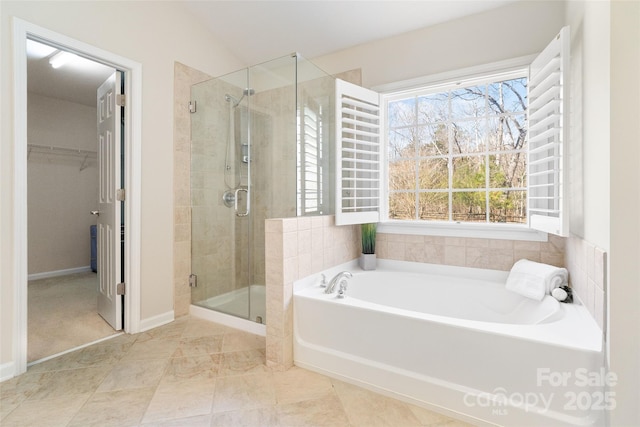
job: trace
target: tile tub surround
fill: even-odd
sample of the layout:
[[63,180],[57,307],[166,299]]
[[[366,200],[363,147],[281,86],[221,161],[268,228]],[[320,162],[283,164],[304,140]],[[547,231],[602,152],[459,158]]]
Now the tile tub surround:
[[304,217],[281,219],[267,219],[265,225],[266,283],[266,312],[267,318],[266,355],[267,365],[276,369],[285,370],[293,366],[293,318],[292,295],[294,281],[342,263],[355,259],[360,256],[359,226],[335,226],[335,217],[331,216]]
[[271,371],[265,365],[264,338],[200,319],[185,316],[169,324],[135,335],[125,335],[81,349],[30,367],[25,374],[0,383],[0,425],[5,426],[155,426],[330,426],[434,426],[463,427],[469,424],[336,380],[296,367],[284,372]]
[[378,233],[376,251],[379,258],[404,261],[408,261],[509,271],[515,262],[523,258],[556,266],[563,267],[565,263],[565,238],[549,235],[549,241],[543,242],[474,238],[431,236]]
[[570,283],[574,293],[587,308],[603,331],[605,330],[606,306],[607,260],[607,255],[605,251],[587,241],[575,236],[567,238],[566,251],[567,268],[570,274]]

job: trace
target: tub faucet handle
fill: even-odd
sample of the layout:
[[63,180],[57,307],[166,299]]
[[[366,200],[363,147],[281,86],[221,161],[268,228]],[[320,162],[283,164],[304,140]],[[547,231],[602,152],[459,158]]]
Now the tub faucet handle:
[[323,273],[321,273],[320,282],[320,287],[326,287],[327,285],[326,275]]
[[345,298],[346,296],[346,292],[348,284],[348,282],[346,278],[344,278],[339,282],[338,298]]

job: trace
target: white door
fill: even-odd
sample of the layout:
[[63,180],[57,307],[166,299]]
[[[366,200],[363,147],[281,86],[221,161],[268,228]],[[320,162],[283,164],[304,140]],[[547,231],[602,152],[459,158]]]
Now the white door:
[[121,130],[122,108],[116,105],[116,97],[121,91],[121,73],[117,71],[99,87],[97,94],[98,150],[98,163],[99,183],[97,229],[97,264],[99,285],[98,304],[98,312],[115,330],[121,330],[123,326],[122,317],[122,295],[117,295],[117,285],[121,280],[121,203],[116,196],[120,181],[121,167],[120,159],[121,145]]

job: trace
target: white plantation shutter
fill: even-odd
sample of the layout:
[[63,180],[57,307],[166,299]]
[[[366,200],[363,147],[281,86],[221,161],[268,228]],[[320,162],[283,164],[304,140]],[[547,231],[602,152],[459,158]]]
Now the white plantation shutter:
[[532,63],[530,67],[529,86],[529,128],[528,151],[528,217],[531,228],[558,235],[567,236],[569,231],[568,222],[568,152],[569,128],[568,124],[569,86],[569,49],[570,35],[568,27],[564,27],[556,37]]
[[325,179],[321,165],[323,152],[322,125],[322,116],[319,105],[311,99],[305,99],[304,105],[301,111],[300,129],[299,134],[300,143],[298,147],[299,186],[298,215],[302,215],[321,214],[323,209],[323,187]]
[[336,168],[336,225],[370,223],[379,222],[380,216],[381,163],[382,157],[380,127],[379,95],[374,91],[337,79],[336,84],[336,153],[337,157]]

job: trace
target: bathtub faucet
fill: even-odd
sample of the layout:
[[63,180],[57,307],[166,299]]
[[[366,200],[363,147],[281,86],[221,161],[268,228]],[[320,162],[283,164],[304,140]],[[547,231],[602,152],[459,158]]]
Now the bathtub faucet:
[[346,278],[352,278],[352,274],[348,271],[342,271],[334,276],[329,282],[327,286],[326,285],[325,293],[329,294],[333,292],[337,284],[341,279]]

